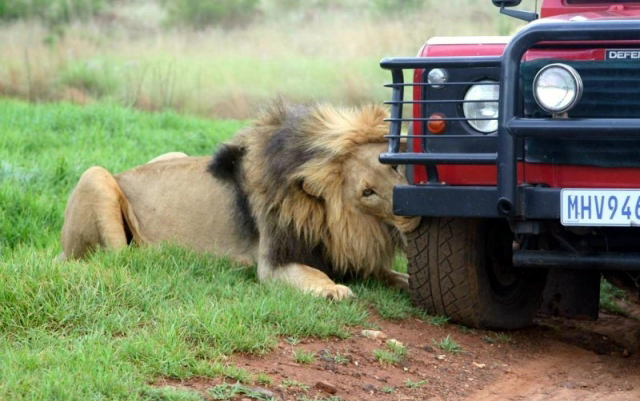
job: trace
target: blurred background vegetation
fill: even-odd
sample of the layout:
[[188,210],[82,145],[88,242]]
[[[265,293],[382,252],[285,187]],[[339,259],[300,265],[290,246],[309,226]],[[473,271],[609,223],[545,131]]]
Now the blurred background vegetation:
[[325,100],[349,104],[367,101],[380,102],[389,95],[381,85],[390,79],[378,65],[380,58],[392,56],[413,56],[427,39],[433,36],[488,35],[510,35],[523,24],[499,14],[488,0],[99,0],[0,0],[0,95],[36,101],[69,101],[81,104],[102,101],[152,111],[171,109],[178,112],[209,117],[246,118],[263,102],[277,95],[296,101]]

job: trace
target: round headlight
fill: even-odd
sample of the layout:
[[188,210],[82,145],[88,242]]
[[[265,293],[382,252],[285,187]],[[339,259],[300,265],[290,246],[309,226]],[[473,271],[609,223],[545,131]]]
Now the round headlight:
[[448,77],[446,71],[440,68],[436,68],[429,71],[427,75],[427,79],[428,83],[432,84],[431,86],[436,89],[440,89],[445,86],[441,84],[446,82]]
[[580,98],[582,94],[583,86],[581,77],[575,69],[565,64],[555,63],[543,67],[536,75],[533,82],[533,91],[534,97],[539,106],[546,111],[552,114],[556,114],[565,112],[573,108]]
[[488,80],[478,81],[478,84],[471,86],[466,93],[464,98],[463,109],[464,115],[471,127],[480,132],[485,133],[490,133],[496,131],[498,126],[498,112],[499,86],[496,81]]

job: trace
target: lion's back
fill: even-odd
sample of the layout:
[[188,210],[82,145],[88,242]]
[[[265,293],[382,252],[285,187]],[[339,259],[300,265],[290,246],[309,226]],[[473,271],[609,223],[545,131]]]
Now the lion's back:
[[211,157],[183,157],[143,165],[116,175],[116,179],[133,209],[140,224],[140,228],[146,238],[151,242],[177,242],[200,251],[246,256],[253,244],[238,235],[237,220],[234,211],[235,194],[233,188],[227,183],[212,176],[207,170]]

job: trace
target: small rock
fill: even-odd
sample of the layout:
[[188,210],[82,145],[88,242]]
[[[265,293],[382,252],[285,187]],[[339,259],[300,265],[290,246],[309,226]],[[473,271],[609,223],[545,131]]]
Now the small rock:
[[569,381],[566,381],[562,382],[556,383],[556,386],[569,389],[574,389],[578,386],[573,382]]
[[239,401],[253,401],[249,398],[244,397],[246,398],[241,398],[241,400]]
[[293,362],[282,362],[283,365],[285,365],[293,367],[300,367],[301,365],[297,363]]
[[425,345],[421,348],[424,350],[428,352],[434,352],[434,348],[432,346],[428,345]]
[[478,363],[474,361],[472,363],[475,367],[480,368],[485,368],[486,366],[486,364],[484,363]]
[[326,392],[333,395],[337,393],[337,388],[332,384],[325,381],[318,381],[315,385],[316,388]]
[[388,337],[387,336],[384,332],[380,331],[372,330],[361,330],[361,335],[367,338],[374,339],[385,339]]
[[362,388],[363,390],[369,392],[375,392],[376,388],[373,384],[367,383],[362,386]]
[[438,355],[437,354],[436,359],[440,360],[444,360],[446,359],[446,355],[442,354],[443,355]]
[[387,344],[394,345],[400,347],[404,347],[403,343],[395,339],[389,339],[387,342]]

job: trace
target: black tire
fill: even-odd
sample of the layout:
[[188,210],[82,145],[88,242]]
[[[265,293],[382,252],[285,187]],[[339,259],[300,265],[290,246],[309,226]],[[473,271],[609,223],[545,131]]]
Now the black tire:
[[530,325],[541,300],[546,278],[546,270],[513,270],[511,264],[513,236],[506,221],[500,220],[448,218],[423,218],[420,226],[408,235],[408,247],[407,251],[410,291],[414,303],[424,308],[430,314],[446,316],[453,322],[476,328],[501,329],[516,329]]

